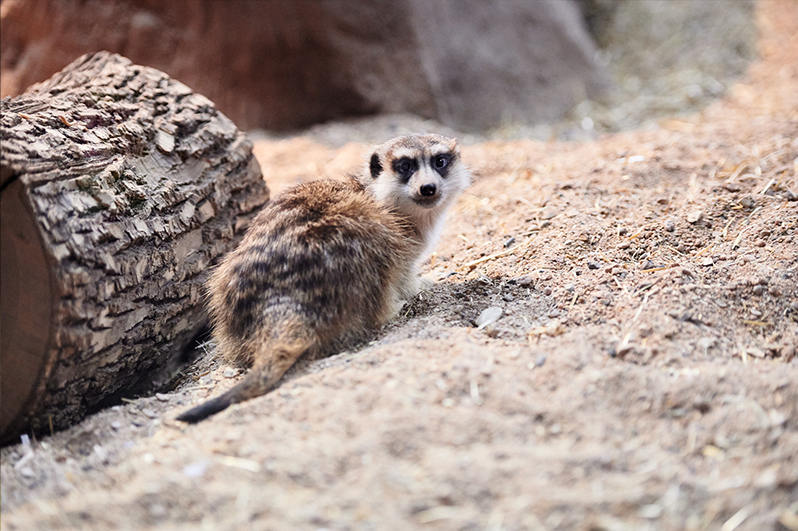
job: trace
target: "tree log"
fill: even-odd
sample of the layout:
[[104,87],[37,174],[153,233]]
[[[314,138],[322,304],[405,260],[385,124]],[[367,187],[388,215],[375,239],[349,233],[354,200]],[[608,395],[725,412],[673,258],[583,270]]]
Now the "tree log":
[[69,426],[102,404],[168,379],[177,369],[185,348],[204,324],[203,285],[214,260],[234,247],[252,217],[268,199],[268,192],[248,138],[207,99],[157,70],[135,65],[121,56],[102,52],[83,56],[45,82],[31,87],[24,95],[0,101],[0,176],[2,268],[0,318],[0,439],[6,441],[23,431],[44,432]]

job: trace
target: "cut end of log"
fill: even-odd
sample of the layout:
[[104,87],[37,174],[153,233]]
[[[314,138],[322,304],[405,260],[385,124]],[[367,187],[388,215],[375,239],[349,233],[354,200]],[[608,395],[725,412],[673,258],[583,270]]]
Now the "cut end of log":
[[21,423],[17,418],[35,398],[34,393],[51,339],[49,334],[54,304],[50,274],[40,235],[26,199],[21,181],[15,179],[0,194],[0,269],[2,276],[0,283],[0,358],[0,425],[5,433],[6,428]]

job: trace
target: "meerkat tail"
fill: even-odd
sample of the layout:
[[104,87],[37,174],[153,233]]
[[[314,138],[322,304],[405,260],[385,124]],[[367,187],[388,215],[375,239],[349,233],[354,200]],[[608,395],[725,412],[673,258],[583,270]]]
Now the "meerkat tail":
[[241,382],[221,395],[205,402],[176,417],[176,420],[192,423],[196,423],[227,408],[233,404],[238,403],[266,394],[274,388],[287,369],[291,367],[302,354],[312,347],[312,341],[305,342],[297,341],[289,344],[283,343],[272,346],[264,344],[263,352],[259,353],[253,366]]
[[234,403],[235,393],[240,384],[222,395],[213,399],[207,401],[187,411],[176,417],[177,420],[189,423],[196,423],[204,419],[225,409]]

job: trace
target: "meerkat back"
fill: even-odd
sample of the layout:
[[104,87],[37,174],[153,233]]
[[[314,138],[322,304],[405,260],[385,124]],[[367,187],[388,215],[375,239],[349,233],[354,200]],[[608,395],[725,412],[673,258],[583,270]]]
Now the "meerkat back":
[[407,299],[419,291],[418,265],[435,243],[446,211],[471,179],[460,161],[456,141],[437,135],[408,135],[379,146],[370,157],[367,171],[345,182],[322,180],[300,185],[280,194],[256,217],[238,248],[227,256],[212,275],[208,285],[210,314],[218,352],[229,362],[252,367],[242,381],[227,392],[176,417],[180,420],[194,423],[235,403],[268,393],[301,355],[328,355],[366,337],[390,319]]

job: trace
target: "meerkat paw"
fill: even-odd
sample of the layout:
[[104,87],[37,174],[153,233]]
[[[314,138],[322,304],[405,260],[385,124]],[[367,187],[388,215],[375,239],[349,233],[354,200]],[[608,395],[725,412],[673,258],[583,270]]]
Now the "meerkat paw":
[[421,292],[430,288],[436,283],[428,277],[416,276],[410,284],[410,289],[406,291],[403,298],[407,301],[411,300],[413,298]]

